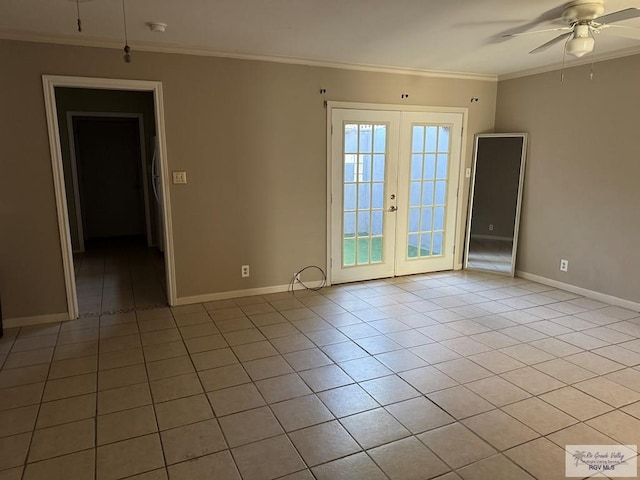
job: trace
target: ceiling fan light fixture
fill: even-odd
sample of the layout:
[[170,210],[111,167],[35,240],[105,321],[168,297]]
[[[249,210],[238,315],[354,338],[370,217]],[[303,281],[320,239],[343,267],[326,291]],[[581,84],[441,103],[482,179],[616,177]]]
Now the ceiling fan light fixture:
[[575,57],[579,58],[593,51],[595,44],[595,40],[591,35],[586,37],[575,37],[568,41],[566,45],[566,53]]

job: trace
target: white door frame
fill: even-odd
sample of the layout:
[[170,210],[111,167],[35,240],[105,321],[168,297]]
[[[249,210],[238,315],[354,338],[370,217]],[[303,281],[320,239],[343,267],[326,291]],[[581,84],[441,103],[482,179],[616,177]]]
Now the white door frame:
[[69,318],[75,320],[78,316],[78,303],[68,214],[66,197],[62,157],[55,91],[56,87],[83,88],[154,92],[154,111],[158,144],[158,150],[163,197],[166,286],[168,305],[175,305],[177,300],[172,226],[168,180],[169,174],[167,161],[163,95],[162,82],[150,81],[46,75],[42,77],[53,177],[62,257]]
[[79,193],[79,186],[78,169],[75,148],[75,133],[73,127],[73,117],[101,118],[133,118],[138,120],[138,131],[140,146],[140,163],[142,171],[142,176],[141,180],[143,184],[144,206],[145,219],[147,242],[148,247],[153,246],[151,231],[150,208],[149,204],[147,178],[146,163],[146,153],[144,131],[144,123],[143,114],[139,113],[109,112],[82,112],[75,111],[71,112],[67,112],[67,122],[69,138],[70,153],[74,194],[74,198],[76,206],[76,219],[79,243],[79,252],[85,252],[84,237],[84,226],[82,222],[82,212],[81,201]]
[[[326,241],[327,247],[326,267],[327,275],[327,286],[332,284],[331,274],[332,268],[332,187],[333,172],[332,163],[332,142],[333,128],[332,121],[333,109],[377,110],[381,111],[458,113],[463,115],[460,160],[461,171],[466,158],[468,108],[456,107],[436,107],[413,105],[381,104],[334,101],[327,101],[327,128],[326,143],[327,165],[327,237]],[[458,261],[459,253],[463,251],[464,233],[458,226],[464,214],[464,206],[459,194],[464,188],[465,176],[460,173],[457,186],[458,198],[456,212],[456,218],[455,241],[454,270],[462,269],[462,263]]]

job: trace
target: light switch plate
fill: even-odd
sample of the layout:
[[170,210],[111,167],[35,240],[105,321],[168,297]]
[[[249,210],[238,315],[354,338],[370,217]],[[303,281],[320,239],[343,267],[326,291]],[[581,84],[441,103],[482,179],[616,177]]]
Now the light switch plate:
[[174,171],[172,172],[173,176],[173,184],[186,184],[187,180],[186,171]]

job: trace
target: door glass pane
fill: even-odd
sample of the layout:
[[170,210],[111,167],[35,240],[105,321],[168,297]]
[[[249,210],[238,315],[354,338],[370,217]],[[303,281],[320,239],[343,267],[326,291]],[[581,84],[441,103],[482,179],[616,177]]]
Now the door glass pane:
[[414,125],[412,133],[412,152],[424,152],[424,139],[425,127],[421,125]]
[[424,151],[429,152],[437,152],[437,145],[438,127],[434,126],[429,126],[425,129],[427,130],[427,135],[425,149]]
[[384,181],[385,175],[385,155],[375,154],[373,160],[374,164],[373,171],[373,181]]
[[344,182],[353,182],[357,181],[357,174],[358,174],[357,170],[358,166],[357,159],[357,155],[346,154],[344,164]]
[[423,257],[429,256],[431,252],[431,233],[422,233],[420,239],[420,256]]
[[357,240],[357,261],[358,265],[370,264],[369,250],[370,242],[370,237],[359,237]]
[[364,182],[368,182],[371,181],[371,155],[360,155],[359,170],[359,179]]
[[371,183],[360,183],[358,186],[358,210],[369,210],[371,205],[370,198]]
[[437,179],[446,179],[448,170],[448,154],[438,154],[437,159],[437,164],[436,175]]
[[362,153],[372,153],[372,125],[359,125],[359,151]]
[[436,187],[435,204],[438,205],[444,205],[446,200],[446,186],[447,182],[445,181],[440,181],[436,182]]
[[443,207],[436,207],[434,210],[435,215],[434,218],[433,229],[436,230],[444,230],[444,220],[445,208]]
[[[408,237],[406,254],[408,259],[419,259],[442,255],[445,230],[446,197],[449,177],[450,126],[442,125],[413,125],[411,143],[412,147],[410,185]],[[418,166],[422,167],[421,175],[418,174]],[[421,156],[422,164],[417,161]]]
[[374,153],[386,153],[386,141],[387,125],[375,125],[374,134]]
[[388,124],[358,123],[344,123],[344,149],[343,153],[344,169],[343,186],[344,190],[343,207],[343,241],[342,262],[343,266],[360,266],[383,261],[384,229],[385,165],[386,161]]
[[423,183],[422,206],[429,206],[433,205],[434,186],[432,181],[425,181]]
[[373,188],[372,195],[372,209],[382,209],[384,204],[384,183],[374,183],[372,187]]
[[371,238],[371,250],[370,263],[378,263],[382,262],[382,246],[383,238],[380,236],[375,236]]
[[449,152],[449,139],[450,127],[443,126],[439,128],[438,143],[438,152]]
[[344,184],[344,210],[347,211],[356,210],[356,184]]
[[381,236],[383,232],[383,211],[372,211],[372,234],[375,236]]
[[433,238],[432,255],[442,255],[443,251],[442,252],[443,240],[443,232],[436,232],[434,233],[433,234]]
[[363,212],[359,212],[357,216],[358,220],[358,232],[357,230],[358,237],[369,237],[371,233],[370,226],[370,211],[365,211]]
[[430,208],[422,208],[421,221],[421,231],[427,231],[427,232],[432,230],[432,209]]
[[344,224],[343,228],[344,230],[344,238],[350,238],[355,237],[356,231],[356,213],[344,213]]
[[356,242],[355,238],[345,238],[343,241],[343,266],[351,266],[355,265],[355,242]]
[[420,180],[422,177],[423,155],[419,154],[413,154],[411,160],[411,173],[410,171],[411,180]]
[[424,167],[423,180],[433,180],[434,178],[436,162],[436,158],[435,154],[426,154],[424,161]]
[[416,232],[420,232],[420,208],[410,208],[409,213],[409,226],[408,228],[410,233]]
[[410,201],[409,205],[412,207],[416,206],[420,206],[421,200],[421,182],[412,182],[410,186]]
[[411,258],[418,258],[419,256],[419,247],[418,249],[419,241],[419,234],[410,234],[408,237],[408,257]]
[[344,128],[344,141],[345,145],[344,149],[344,153],[357,153],[358,149],[357,147],[358,131],[358,125],[350,124],[346,124]]

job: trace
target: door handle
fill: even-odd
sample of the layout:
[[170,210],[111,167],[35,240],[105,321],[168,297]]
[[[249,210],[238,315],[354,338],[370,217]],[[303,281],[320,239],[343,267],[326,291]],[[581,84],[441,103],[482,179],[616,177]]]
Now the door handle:
[[397,207],[395,206],[390,206],[388,210],[390,212],[395,212],[397,211]]

